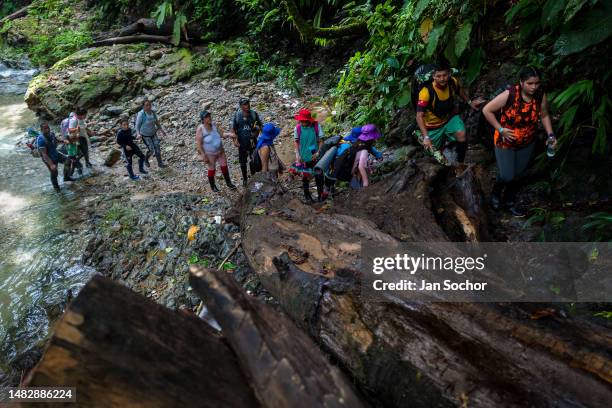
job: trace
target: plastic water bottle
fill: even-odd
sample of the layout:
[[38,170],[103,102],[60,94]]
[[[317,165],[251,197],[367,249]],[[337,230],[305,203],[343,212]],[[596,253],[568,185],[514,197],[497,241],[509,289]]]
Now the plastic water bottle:
[[548,157],[550,158],[554,157],[555,153],[556,153],[554,145],[555,137],[555,136],[551,134],[548,138],[546,144],[547,144],[547,148],[546,152]]

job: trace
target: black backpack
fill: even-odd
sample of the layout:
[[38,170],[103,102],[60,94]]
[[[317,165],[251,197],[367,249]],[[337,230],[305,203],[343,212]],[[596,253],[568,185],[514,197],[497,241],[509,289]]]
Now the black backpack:
[[259,150],[257,149],[251,153],[251,155],[249,163],[250,170],[252,175],[262,170],[262,163],[261,158],[259,154]]
[[352,170],[357,151],[354,143],[350,148],[346,149],[343,153],[335,158],[333,166],[333,172],[332,177],[337,180],[349,182],[352,178]]
[[[432,97],[431,105],[434,106],[437,99],[437,94],[433,88],[433,80],[432,76],[435,68],[435,64],[425,64],[418,67],[414,73],[411,88],[411,100],[413,107],[416,111],[419,93],[424,87],[428,89],[431,99]],[[453,78],[452,73],[449,77],[450,98],[452,98],[459,93],[457,83]]]

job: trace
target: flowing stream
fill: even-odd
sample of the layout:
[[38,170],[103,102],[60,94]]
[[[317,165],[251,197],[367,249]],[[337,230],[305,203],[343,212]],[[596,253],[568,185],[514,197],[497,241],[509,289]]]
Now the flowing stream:
[[5,387],[18,381],[23,372],[36,361],[53,322],[60,314],[70,292],[75,294],[87,280],[92,271],[80,266],[78,262],[85,244],[77,235],[68,221],[72,212],[80,211],[74,194],[65,189],[60,194],[54,191],[50,182],[48,170],[39,158],[32,157],[28,149],[16,148],[16,143],[23,139],[27,126],[37,126],[37,119],[22,100],[28,82],[36,71],[10,69],[0,63],[0,392]]

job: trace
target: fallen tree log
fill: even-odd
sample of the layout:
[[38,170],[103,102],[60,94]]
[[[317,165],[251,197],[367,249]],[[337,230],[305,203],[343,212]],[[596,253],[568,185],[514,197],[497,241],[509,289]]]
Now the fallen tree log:
[[260,301],[248,297],[229,274],[224,271],[193,266],[191,270],[190,284],[206,304],[211,313],[220,324],[226,337],[238,356],[243,369],[250,376],[254,388],[261,401],[268,407],[359,407],[363,406],[348,380],[340,370],[330,364],[306,333],[299,329],[286,317]]
[[159,43],[163,43],[173,45],[173,41],[171,36],[152,35],[142,34],[137,34],[121,37],[116,37],[99,40],[93,43],[93,46],[97,47],[102,46],[106,46],[118,44],[126,44],[144,42]]
[[4,24],[5,22],[10,21],[24,17],[28,14],[29,9],[32,5],[28,5],[8,15],[1,19],[0,20],[0,25]]
[[[262,283],[294,321],[307,330],[322,347],[336,357],[361,385],[387,406],[434,407],[464,405],[481,407],[500,406],[548,406],[605,407],[612,398],[612,362],[610,358],[612,334],[587,322],[569,318],[554,324],[529,319],[529,314],[521,304],[482,304],[410,302],[390,296],[383,302],[366,302],[361,295],[360,279],[357,267],[361,257],[361,240],[392,244],[401,238],[413,242],[439,242],[450,240],[436,220],[430,194],[446,176],[439,166],[424,158],[404,167],[382,182],[370,186],[367,191],[351,195],[346,204],[330,213],[307,206],[281,186],[257,174],[251,181],[242,200],[240,211],[243,248],[250,264],[259,275]],[[470,221],[469,210],[461,208]]]
[[[113,30],[99,34],[95,39],[94,46],[104,45],[121,44],[140,41],[153,42],[172,43],[173,25],[173,21],[167,21],[158,27],[155,19],[150,19],[142,18],[131,24],[119,29]],[[205,34],[200,25],[191,23],[183,27],[182,34],[187,43],[192,40],[198,41]],[[118,42],[120,38],[128,38],[132,40],[123,42]]]
[[[244,407],[260,407],[239,365],[235,355],[224,339],[216,334],[206,323],[196,317],[173,312],[132,292],[123,286],[101,277],[94,277],[72,303],[58,323],[42,359],[25,381],[25,387],[76,387],[78,406],[89,407],[217,407],[221,406]],[[40,403],[36,406],[57,406],[57,403]]]

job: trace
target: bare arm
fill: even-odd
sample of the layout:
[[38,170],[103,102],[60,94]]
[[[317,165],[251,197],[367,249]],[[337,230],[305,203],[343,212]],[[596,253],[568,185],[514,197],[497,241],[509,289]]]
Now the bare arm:
[[205,163],[207,162],[205,153],[202,146],[203,145],[202,141],[203,137],[202,133],[201,126],[198,126],[196,132],[196,138],[195,136],[196,144],[196,149],[200,157]]
[[492,100],[483,108],[482,112],[488,122],[497,130],[502,129],[501,135],[502,139],[514,140],[514,133],[512,129],[502,128],[502,126],[495,116],[495,113],[501,111],[506,104],[510,93],[508,90],[506,90],[498,95]]
[[420,131],[424,139],[423,143],[426,148],[431,148],[432,146],[431,140],[429,138],[427,130],[425,125],[424,118],[424,112],[417,112],[416,115],[416,121]]
[[548,135],[549,134],[554,133],[552,125],[552,121],[550,116],[549,113],[549,107],[546,95],[544,95],[542,100],[541,111],[541,120],[544,127]]

